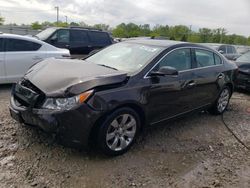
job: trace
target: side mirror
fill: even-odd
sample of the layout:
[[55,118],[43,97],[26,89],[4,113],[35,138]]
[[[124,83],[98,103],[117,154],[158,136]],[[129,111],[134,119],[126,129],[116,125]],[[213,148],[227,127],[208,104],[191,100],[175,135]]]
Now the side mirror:
[[173,67],[168,66],[164,66],[162,67],[157,71],[151,71],[149,75],[152,76],[162,76],[171,75],[173,76],[178,75],[178,71]]
[[224,54],[225,52],[223,50],[219,50],[219,53]]

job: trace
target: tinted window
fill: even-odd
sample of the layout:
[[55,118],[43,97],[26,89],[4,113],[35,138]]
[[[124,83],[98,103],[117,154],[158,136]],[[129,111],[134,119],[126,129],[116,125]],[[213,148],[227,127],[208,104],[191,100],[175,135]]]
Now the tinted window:
[[6,51],[37,51],[41,46],[42,45],[34,42],[24,40],[16,39],[8,39],[7,42]]
[[76,43],[84,43],[88,42],[88,36],[86,31],[80,30],[71,30],[71,42]]
[[224,45],[222,46],[220,46],[218,50],[219,51],[223,51],[223,53],[227,53],[226,46]]
[[222,64],[222,60],[221,59],[218,55],[214,54],[214,58],[216,66],[217,65]]
[[4,51],[3,40],[4,39],[0,38],[0,52],[3,52]]
[[205,67],[215,65],[214,60],[214,53],[204,50],[200,50],[196,49],[195,52],[196,60],[198,68],[199,67]]
[[59,43],[69,43],[69,30],[59,30],[50,38],[53,40],[57,41]]
[[159,63],[158,69],[159,68],[164,66],[168,66],[176,68],[179,71],[190,69],[191,69],[191,53],[190,49],[178,49],[180,50],[176,50],[164,57]]
[[110,38],[108,34],[103,32],[98,32],[93,31],[89,32],[90,41],[98,45],[106,45],[111,44]]
[[227,53],[232,53],[232,54],[236,53],[236,49],[232,46],[228,46],[227,49]]

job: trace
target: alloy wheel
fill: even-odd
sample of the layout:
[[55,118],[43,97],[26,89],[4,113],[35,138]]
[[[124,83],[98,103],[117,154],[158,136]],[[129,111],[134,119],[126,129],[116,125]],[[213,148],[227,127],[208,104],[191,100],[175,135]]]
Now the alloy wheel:
[[137,123],[135,119],[132,115],[128,114],[122,114],[115,118],[110,124],[107,131],[106,136],[106,143],[109,148],[114,151],[120,151],[124,149],[130,145],[134,139],[135,135],[136,135]]
[[230,96],[230,92],[226,87],[221,93],[219,99],[218,98],[217,108],[220,113],[222,113],[226,108],[229,102]]

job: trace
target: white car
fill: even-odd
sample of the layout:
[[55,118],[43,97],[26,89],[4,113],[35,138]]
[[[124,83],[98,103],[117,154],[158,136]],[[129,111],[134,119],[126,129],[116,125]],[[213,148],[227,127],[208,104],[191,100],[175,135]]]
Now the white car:
[[51,45],[44,42],[31,37],[17,35],[9,34],[0,34],[0,83],[13,83],[19,80],[27,71],[30,67],[38,62],[42,61],[44,59],[52,57],[59,58],[69,58],[70,54],[69,50],[57,48]]

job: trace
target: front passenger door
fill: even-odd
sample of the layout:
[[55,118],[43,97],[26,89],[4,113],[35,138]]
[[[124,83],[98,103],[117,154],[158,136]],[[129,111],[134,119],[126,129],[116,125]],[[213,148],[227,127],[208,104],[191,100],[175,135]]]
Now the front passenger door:
[[69,49],[70,47],[70,34],[68,29],[60,29],[58,30],[50,37],[49,42],[51,44],[54,46],[58,47],[59,48],[65,48]]
[[178,76],[164,76],[150,77],[151,83],[151,88],[149,94],[149,107],[148,105],[149,113],[149,118],[152,124],[164,120],[168,119],[180,114],[185,113],[193,109],[194,103],[196,99],[197,95],[194,91],[195,83],[193,79],[192,64],[192,60],[191,49],[187,48],[182,49],[177,49],[163,57],[153,71],[158,71],[161,67],[166,66],[170,66],[176,68],[178,72]]

